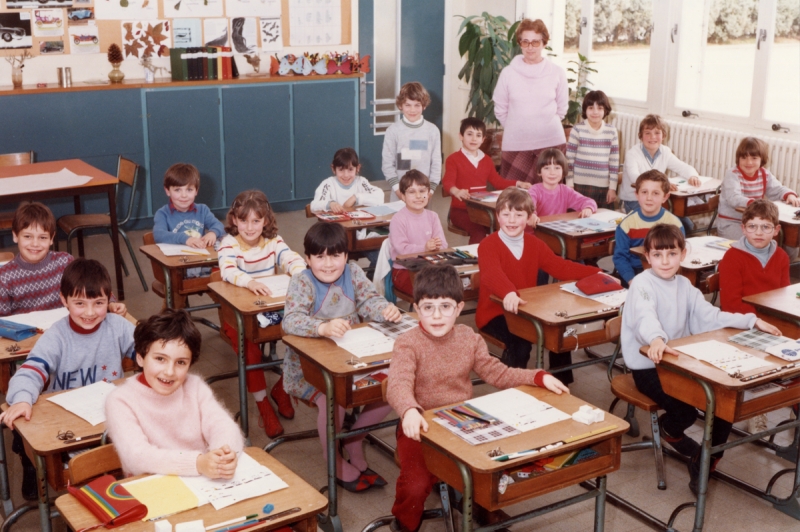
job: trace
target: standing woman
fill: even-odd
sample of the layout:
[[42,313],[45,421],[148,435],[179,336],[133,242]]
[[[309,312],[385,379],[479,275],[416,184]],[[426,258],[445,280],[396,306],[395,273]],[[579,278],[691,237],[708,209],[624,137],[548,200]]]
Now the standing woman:
[[542,181],[535,171],[537,156],[547,148],[556,148],[566,153],[566,140],[561,121],[568,110],[568,87],[565,71],[546,58],[543,53],[549,39],[549,33],[542,20],[523,19],[517,29],[515,36],[523,54],[514,57],[509,65],[501,71],[493,96],[495,115],[504,128],[502,147],[501,173],[505,179],[535,183]]

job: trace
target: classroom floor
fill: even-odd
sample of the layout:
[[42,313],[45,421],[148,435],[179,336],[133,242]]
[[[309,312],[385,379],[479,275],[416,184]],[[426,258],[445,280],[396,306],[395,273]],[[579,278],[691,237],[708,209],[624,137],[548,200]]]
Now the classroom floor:
[[[623,454],[620,470],[608,476],[608,489],[666,522],[676,505],[694,500],[688,486],[688,474],[684,464],[666,457],[667,491],[657,491],[653,454],[649,450]],[[707,506],[705,530],[726,532],[758,530],[764,532],[800,530],[800,522],[775,510],[766,502],[712,480]],[[362,494],[353,494],[340,489],[339,511],[345,532],[358,532],[375,518],[390,514],[398,469],[391,458],[369,446],[366,451],[371,467],[390,481],[386,488],[374,488]],[[774,473],[791,465],[768,451],[748,444],[728,451],[720,466],[720,470],[736,474],[762,489]],[[326,484],[326,468],[317,439],[282,444],[272,454],[314,486],[320,487]],[[512,531],[582,532],[592,528],[595,503],[588,501],[511,527]],[[200,325],[203,336],[203,350],[199,361],[191,369],[204,377],[236,369],[236,359],[231,348],[210,328]],[[573,394],[604,409],[608,408],[612,398],[604,366],[595,365],[575,371],[576,382],[570,387]],[[130,314],[138,318],[145,317],[161,309],[161,300],[151,292],[144,293],[126,251],[122,251],[132,272],[125,280],[126,300]],[[279,233],[292,249],[300,251],[305,230],[313,223],[300,211],[278,214]],[[609,504],[606,508],[606,531],[627,532],[652,530],[647,526]],[[294,420],[282,422],[287,433],[316,428],[317,410],[299,404]],[[536,508],[582,492],[581,488],[573,487],[511,507],[508,511],[512,514]],[[87,256],[99,260],[112,269],[110,242],[106,235],[87,238]],[[238,408],[237,380],[231,379],[212,385],[218,396],[233,412]],[[9,457],[12,497],[16,506],[23,502],[20,494],[21,472],[19,461],[11,452],[8,436],[6,453]],[[263,447],[270,441],[259,427],[259,419],[254,402],[250,399],[249,408],[252,445]],[[29,512],[15,526],[17,531],[39,530],[38,512]],[[691,530],[694,513],[690,510],[682,513],[674,525],[680,530]],[[775,486],[774,493],[782,498],[788,493],[792,475],[785,475]],[[448,201],[437,194],[431,205],[445,220]],[[444,530],[444,524],[439,520],[424,522],[420,532],[436,532]],[[137,255],[148,283],[153,282],[149,261],[141,254]],[[642,435],[650,434],[649,421],[642,412],[636,412]],[[788,417],[788,408],[769,415],[770,427]],[[393,428],[376,432],[379,437],[394,445]],[[142,231],[132,231],[129,235],[136,249],[142,244]],[[449,244],[465,244],[467,238],[447,233]],[[697,423],[691,430],[694,437],[699,439],[703,428]],[[54,519],[55,531],[67,530],[61,519]],[[462,323],[474,325],[474,314],[459,318]],[[492,391],[488,384],[475,388],[478,395]],[[428,507],[438,507],[438,497],[432,495],[428,500]],[[216,311],[209,311],[203,315],[217,322]],[[207,297],[193,299],[192,304],[211,302]],[[271,386],[278,378],[270,372],[267,377]],[[576,361],[586,356],[581,349],[575,357]],[[618,406],[617,413],[622,416],[623,406]],[[283,354],[283,345],[279,343],[278,352]],[[626,436],[624,442],[635,441]]]

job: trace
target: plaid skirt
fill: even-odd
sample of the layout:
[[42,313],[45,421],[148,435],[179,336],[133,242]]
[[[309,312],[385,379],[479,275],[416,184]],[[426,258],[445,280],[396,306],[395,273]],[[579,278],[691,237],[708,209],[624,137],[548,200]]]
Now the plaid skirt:
[[615,202],[606,203],[608,188],[591,186],[592,185],[585,185],[574,183],[574,190],[582,195],[592,199],[596,202],[599,208],[603,208],[611,210],[615,210]]
[[536,162],[539,155],[544,151],[551,148],[556,148],[566,155],[566,143],[560,145],[533,150],[519,151],[502,151],[501,156],[501,175],[506,179],[527,182],[533,184],[539,183],[543,180],[536,174]]

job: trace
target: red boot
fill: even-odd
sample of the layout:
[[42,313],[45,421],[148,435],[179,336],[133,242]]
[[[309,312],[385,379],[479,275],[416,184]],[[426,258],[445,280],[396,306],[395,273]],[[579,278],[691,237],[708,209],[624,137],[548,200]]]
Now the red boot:
[[286,419],[293,419],[295,414],[291,399],[284,389],[283,384],[283,377],[281,376],[271,390],[270,395],[277,405],[279,414]]
[[266,398],[259,402],[256,402],[267,436],[271,438],[275,438],[283,434],[284,430],[268,399]]

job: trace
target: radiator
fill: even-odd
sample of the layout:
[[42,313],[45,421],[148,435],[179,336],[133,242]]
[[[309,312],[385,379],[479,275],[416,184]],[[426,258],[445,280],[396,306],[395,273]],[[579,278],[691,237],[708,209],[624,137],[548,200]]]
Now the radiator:
[[[748,135],[742,132],[705,126],[684,122],[666,120],[670,130],[669,139],[665,142],[678,158],[696,168],[701,175],[722,179],[726,170],[735,164],[735,152],[740,140]],[[796,191],[800,190],[800,142],[786,140],[778,137],[759,136],[770,148],[768,168],[780,182]],[[638,127],[643,116],[624,113],[612,113],[610,123],[619,130],[620,148],[624,155],[624,150],[638,142]]]

